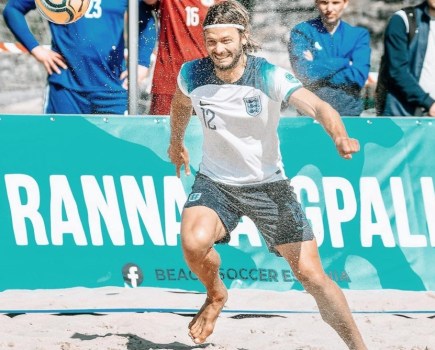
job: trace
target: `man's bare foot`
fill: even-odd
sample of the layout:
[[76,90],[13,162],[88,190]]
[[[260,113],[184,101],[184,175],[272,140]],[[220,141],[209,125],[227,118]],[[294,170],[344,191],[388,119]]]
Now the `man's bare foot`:
[[200,344],[204,343],[209,335],[212,334],[217,319],[228,298],[228,294],[226,288],[222,284],[222,288],[214,295],[207,296],[206,300],[202,307],[189,324],[189,335],[196,344]]

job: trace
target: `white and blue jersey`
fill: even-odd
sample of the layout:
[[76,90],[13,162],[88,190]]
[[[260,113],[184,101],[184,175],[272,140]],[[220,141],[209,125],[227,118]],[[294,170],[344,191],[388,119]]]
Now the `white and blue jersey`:
[[[123,90],[119,76],[125,68],[124,47],[124,15],[128,7],[128,0],[91,0],[90,5],[84,17],[73,23],[64,25],[49,23],[52,36],[52,49],[62,55],[65,59],[69,68],[65,70],[61,69],[61,74],[54,73],[48,77],[48,81],[67,89],[84,92],[101,92],[108,91],[112,93]],[[36,8],[34,0],[9,0],[4,12],[6,22],[19,41],[30,51],[39,44],[27,26],[24,16],[27,12]],[[149,67],[151,54],[155,44],[156,36],[154,18],[151,11],[151,7],[138,0],[139,4],[140,33],[139,44],[139,64]]]
[[203,156],[199,171],[203,174],[218,182],[234,185],[244,185],[270,182],[285,179],[285,175],[282,162],[277,131],[280,115],[281,101],[287,101],[290,95],[303,85],[291,73],[277,66],[271,64],[263,58],[248,55],[246,67],[242,76],[236,83],[225,83],[215,75],[213,62],[209,57],[188,62],[181,67],[178,79],[178,85],[181,91],[192,100],[193,107],[202,124],[204,137],[203,146]]

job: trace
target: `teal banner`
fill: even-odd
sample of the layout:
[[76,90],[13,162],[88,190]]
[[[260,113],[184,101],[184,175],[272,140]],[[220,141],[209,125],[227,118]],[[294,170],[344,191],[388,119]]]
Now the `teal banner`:
[[[114,117],[44,116],[0,116],[0,290],[15,289],[121,286],[131,287],[146,286],[201,291],[205,290],[185,264],[180,247],[180,216],[201,158],[202,133],[199,121],[193,116],[186,135],[186,145],[190,151],[193,175],[178,179],[166,153],[169,139],[169,119],[162,117]],[[435,126],[431,118],[343,118],[349,133],[360,141],[361,151],[350,160],[340,159],[331,140],[319,124],[307,117],[282,118],[279,130],[281,149],[286,171],[314,229],[325,270],[344,289],[371,289],[435,290],[435,157]],[[251,219],[243,218],[228,245],[216,245],[222,259],[221,277],[228,288],[253,288],[279,290],[302,289],[284,260],[270,253]]]

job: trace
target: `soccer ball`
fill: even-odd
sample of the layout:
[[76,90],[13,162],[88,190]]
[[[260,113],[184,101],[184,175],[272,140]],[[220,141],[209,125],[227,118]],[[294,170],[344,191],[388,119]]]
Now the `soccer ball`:
[[90,0],[35,0],[35,4],[38,9],[44,18],[54,23],[59,24],[68,24],[76,21],[82,17],[86,12],[90,4]]

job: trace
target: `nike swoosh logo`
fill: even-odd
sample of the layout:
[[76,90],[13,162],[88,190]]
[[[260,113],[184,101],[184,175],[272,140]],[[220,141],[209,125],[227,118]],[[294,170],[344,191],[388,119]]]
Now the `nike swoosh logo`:
[[201,101],[199,103],[200,106],[204,106],[213,105],[210,103],[205,103]]

